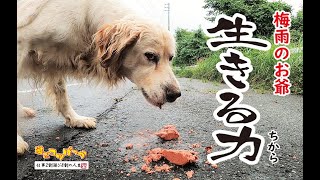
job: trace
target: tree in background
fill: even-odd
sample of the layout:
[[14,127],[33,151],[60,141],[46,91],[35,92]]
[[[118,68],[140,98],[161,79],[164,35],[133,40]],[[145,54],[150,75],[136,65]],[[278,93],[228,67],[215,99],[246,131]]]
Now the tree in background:
[[291,39],[292,42],[300,42],[302,45],[303,37],[303,11],[301,10],[299,11],[298,11],[296,16],[292,17],[291,25],[290,29]]
[[206,44],[207,38],[205,34],[203,33],[201,27],[196,30],[192,31],[188,31],[180,28],[176,30],[175,35],[176,40],[177,44],[177,52],[176,56],[173,61],[173,65],[182,66],[195,65],[198,60],[206,57],[209,55],[210,51]]
[[269,2],[266,0],[236,0],[238,1],[232,0],[205,0],[205,4],[203,8],[208,10],[206,19],[210,21],[214,22],[215,18],[218,14],[224,14],[232,17],[236,13],[240,13],[246,16],[247,20],[252,22],[256,24],[257,29],[254,33],[262,36],[269,37],[273,34],[274,30],[274,26],[272,23],[273,19],[273,15],[276,10],[283,10],[287,12],[291,12],[293,7],[283,2],[278,1],[274,2]]
[[303,11],[301,10],[299,11],[298,11],[296,16],[292,18],[292,20],[290,29],[293,29],[298,31],[302,33],[303,31]]

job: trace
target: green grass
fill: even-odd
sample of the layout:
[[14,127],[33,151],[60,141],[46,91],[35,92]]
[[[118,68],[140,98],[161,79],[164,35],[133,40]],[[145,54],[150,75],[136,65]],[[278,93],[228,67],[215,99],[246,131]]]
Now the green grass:
[[[262,93],[267,92],[273,92],[273,81],[275,80],[274,73],[274,65],[281,60],[276,60],[273,56],[273,51],[277,46],[272,45],[271,49],[267,51],[263,51],[247,48],[238,48],[239,51],[243,53],[244,56],[250,59],[253,67],[253,71],[249,75],[248,81],[250,85],[250,88]],[[175,69],[175,73],[176,73],[178,77],[183,77],[199,79],[217,82],[223,82],[221,73],[216,70],[216,64],[221,61],[219,57],[221,53],[226,52],[226,48],[221,50],[217,51],[211,53],[210,57],[197,63],[196,67],[183,67],[179,69]],[[290,74],[289,79],[292,85],[290,89],[292,94],[296,94],[303,95],[303,55],[302,50],[295,53],[291,52],[291,56],[286,62],[290,64]],[[290,43],[289,49],[295,48],[302,47],[302,43],[301,41],[297,43]],[[274,42],[270,40],[269,42]]]

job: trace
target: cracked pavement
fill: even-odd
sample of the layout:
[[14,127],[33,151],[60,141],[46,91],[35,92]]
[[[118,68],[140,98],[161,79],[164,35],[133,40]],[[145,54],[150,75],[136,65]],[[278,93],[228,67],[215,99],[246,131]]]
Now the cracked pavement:
[[[222,129],[236,132],[238,128],[231,128],[224,126],[222,122],[213,119],[213,111],[220,106],[215,97],[215,93],[222,89],[229,88],[225,85],[209,83],[183,78],[179,78],[183,95],[174,103],[166,104],[160,109],[147,103],[142,94],[132,83],[127,82],[115,90],[108,90],[102,87],[91,87],[87,85],[80,85],[74,84],[68,87],[69,97],[74,109],[79,115],[95,117],[97,121],[97,128],[91,130],[68,128],[64,126],[64,119],[48,107],[43,97],[44,91],[30,92],[21,91],[29,88],[23,84],[18,95],[22,105],[34,108],[37,112],[37,117],[19,122],[23,130],[24,138],[29,144],[30,150],[25,155],[17,157],[17,179],[164,179],[171,179],[176,178],[187,179],[186,172],[193,169],[195,173],[191,179],[241,179],[245,180],[294,179],[303,179],[303,140],[302,136],[303,112],[303,96],[291,95],[284,97],[274,96],[270,94],[259,94],[250,89],[244,93],[242,104],[247,104],[257,109],[261,115],[260,121],[255,125],[257,133],[264,137],[266,141],[259,164],[253,166],[245,164],[236,157],[220,163],[216,169],[205,163],[206,159],[205,147],[212,145],[215,152],[224,149],[215,143],[211,135],[214,130]],[[34,146],[43,145],[45,149],[56,148],[58,152],[70,146],[78,150],[85,150],[89,153],[85,160],[89,161],[89,170],[34,170],[34,161],[43,161],[42,156],[34,154]],[[161,160],[153,165],[160,165],[165,162],[174,168],[169,172],[158,172],[151,174],[141,173],[142,159],[147,150],[157,147],[175,149],[193,150],[199,153],[197,163],[184,166],[178,166],[171,164],[166,160]],[[164,142],[153,134],[167,124],[175,125],[180,134],[180,139]],[[267,134],[272,130],[277,131],[279,138],[277,142],[281,148],[277,150],[278,163],[272,164],[268,159],[270,155],[266,147],[270,140]],[[64,157],[64,160],[80,160],[78,156]],[[125,149],[128,143],[133,143],[133,149]],[[138,171],[134,173],[129,172],[131,167],[135,167]],[[199,143],[200,147],[192,148],[193,143]],[[53,156],[50,160],[57,160]],[[123,160],[129,158],[128,162]]]

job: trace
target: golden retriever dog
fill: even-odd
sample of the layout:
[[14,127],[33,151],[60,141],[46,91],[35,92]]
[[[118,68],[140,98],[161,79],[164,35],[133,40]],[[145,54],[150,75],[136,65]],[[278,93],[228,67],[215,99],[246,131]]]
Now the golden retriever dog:
[[[171,33],[156,23],[138,16],[118,0],[20,0],[17,7],[17,73],[18,79],[32,79],[37,84],[44,85],[46,93],[57,111],[65,118],[65,125],[74,128],[95,128],[96,124],[95,118],[78,115],[72,107],[68,99],[66,84],[66,78],[73,78],[79,80],[87,79],[98,84],[103,83],[111,87],[116,86],[118,82],[127,79],[136,84],[149,103],[160,108],[167,102],[174,102],[181,94],[179,84],[171,68],[170,62],[175,54],[175,40]],[[18,118],[35,116],[35,111],[22,105],[18,101],[17,110]],[[22,154],[28,149],[28,145],[17,132],[17,154]]]

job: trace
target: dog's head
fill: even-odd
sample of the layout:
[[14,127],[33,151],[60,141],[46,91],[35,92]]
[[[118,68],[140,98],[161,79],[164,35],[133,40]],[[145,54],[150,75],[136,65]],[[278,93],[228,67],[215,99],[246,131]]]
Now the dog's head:
[[141,89],[144,96],[150,103],[161,108],[162,105],[167,102],[174,102],[181,94],[179,84],[170,66],[170,62],[175,54],[175,41],[172,35],[165,28],[150,22],[138,22],[134,20],[122,20],[110,25],[106,25],[95,34],[95,41],[97,45],[101,66],[105,68],[107,73],[108,79],[119,79],[119,77],[126,77],[134,83]]

